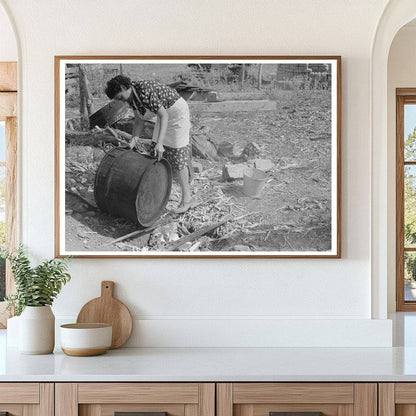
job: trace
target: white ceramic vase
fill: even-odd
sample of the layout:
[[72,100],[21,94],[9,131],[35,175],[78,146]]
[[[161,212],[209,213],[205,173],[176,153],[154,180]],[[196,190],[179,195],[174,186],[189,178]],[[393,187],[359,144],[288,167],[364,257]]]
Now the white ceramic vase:
[[47,354],[52,353],[54,349],[55,337],[54,328],[55,330],[55,318],[50,306],[26,306],[21,315],[19,321],[19,351],[23,354]]

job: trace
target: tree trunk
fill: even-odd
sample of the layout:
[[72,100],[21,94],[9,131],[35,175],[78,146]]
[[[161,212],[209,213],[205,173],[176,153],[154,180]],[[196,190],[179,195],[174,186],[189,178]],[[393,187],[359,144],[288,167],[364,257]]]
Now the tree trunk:
[[82,124],[84,128],[89,128],[89,117],[92,113],[92,101],[89,89],[89,83],[86,74],[85,64],[79,64],[79,77],[80,99],[80,112],[82,119]]
[[245,64],[242,64],[241,77],[241,87],[243,88],[245,77]]
[[262,84],[262,68],[263,70],[262,64],[259,64],[258,77],[258,88],[260,91]]

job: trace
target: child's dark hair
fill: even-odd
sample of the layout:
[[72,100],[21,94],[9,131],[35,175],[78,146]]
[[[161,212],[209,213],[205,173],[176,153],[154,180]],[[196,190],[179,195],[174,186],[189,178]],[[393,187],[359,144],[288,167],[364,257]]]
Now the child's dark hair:
[[107,82],[107,86],[105,90],[105,92],[108,97],[108,98],[113,99],[115,95],[121,91],[122,91],[121,85],[127,89],[131,86],[131,79],[128,77],[122,75],[118,75]]

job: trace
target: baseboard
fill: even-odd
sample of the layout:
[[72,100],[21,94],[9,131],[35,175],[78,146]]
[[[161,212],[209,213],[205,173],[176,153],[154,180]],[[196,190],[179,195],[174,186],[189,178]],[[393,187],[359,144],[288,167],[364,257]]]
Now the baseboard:
[[[134,320],[133,332],[131,337],[125,346],[130,347],[392,347],[392,320],[352,319],[253,319],[249,318],[239,319],[204,319],[152,318],[141,317]],[[75,320],[70,317],[57,317],[57,325]]]

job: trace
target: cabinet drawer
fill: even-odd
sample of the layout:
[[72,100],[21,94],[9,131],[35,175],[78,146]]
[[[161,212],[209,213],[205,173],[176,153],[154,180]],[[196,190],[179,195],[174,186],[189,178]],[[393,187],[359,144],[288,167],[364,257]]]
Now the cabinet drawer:
[[0,383],[0,403],[13,403],[38,404],[40,400],[39,383]]
[[377,416],[377,385],[373,383],[219,383],[217,387],[217,416],[359,416]]
[[75,383],[58,383],[55,387],[56,416],[113,416],[118,413],[140,413],[144,416],[215,416],[215,383]]

